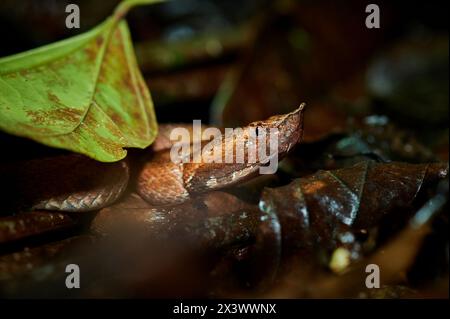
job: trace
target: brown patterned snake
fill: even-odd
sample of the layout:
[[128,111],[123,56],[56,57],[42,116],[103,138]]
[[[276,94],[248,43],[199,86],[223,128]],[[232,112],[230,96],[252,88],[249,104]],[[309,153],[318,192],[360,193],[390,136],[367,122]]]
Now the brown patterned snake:
[[[170,158],[170,150],[162,145],[171,146],[168,136],[173,125],[167,127],[161,127],[159,135],[154,145],[158,150],[150,161],[145,164],[138,177],[137,186],[137,191],[146,201],[155,206],[182,203],[195,195],[223,188],[244,181],[258,174],[258,169],[267,163],[257,155],[254,163],[246,160],[243,164],[236,161],[232,163],[215,163],[205,162],[200,154],[189,153],[192,162],[173,163]],[[299,108],[288,114],[273,116],[264,121],[253,122],[236,133],[231,139],[222,134],[222,138],[211,142],[210,147],[221,146],[222,154],[230,152],[236,160],[235,148],[238,144],[245,145],[249,140],[249,132],[251,128],[267,129],[274,128],[278,129],[278,147],[274,150],[269,150],[269,157],[273,156],[272,152],[276,152],[279,159],[283,158],[302,137],[303,127],[303,117],[304,103]],[[244,158],[249,159],[248,149],[244,148]],[[265,137],[265,147],[269,145],[269,133]]]
[[[125,160],[114,163],[100,163],[83,156],[74,154],[33,160],[2,167],[2,192],[8,200],[6,210],[13,212],[34,209],[40,209],[76,212],[97,210],[112,204],[123,194],[127,187],[130,176],[129,166],[133,161]],[[232,163],[206,163],[200,159],[199,163],[175,163],[170,160],[170,148],[172,144],[169,138],[172,129],[181,125],[165,124],[160,126],[159,135],[150,148],[151,158],[144,165],[137,178],[137,192],[150,204],[156,206],[182,203],[196,195],[223,188],[241,182],[258,174],[258,169],[267,164],[256,155],[256,162]],[[292,147],[300,141],[303,129],[302,125],[303,103],[298,109],[288,114],[273,116],[266,120],[250,123],[231,139],[212,140],[216,144],[221,143],[223,153],[228,152],[236,156],[233,151],[236,144],[249,141],[248,135],[251,128],[267,129],[274,128],[278,129],[278,146],[275,151],[280,159],[288,153]],[[274,155],[269,149],[269,158]],[[269,133],[265,138],[268,145]],[[245,149],[245,158],[249,157]]]

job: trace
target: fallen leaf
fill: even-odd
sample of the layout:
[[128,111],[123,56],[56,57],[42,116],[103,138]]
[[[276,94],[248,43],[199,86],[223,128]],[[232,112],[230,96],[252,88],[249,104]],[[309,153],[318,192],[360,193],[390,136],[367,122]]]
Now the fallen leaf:
[[382,219],[388,216],[395,221],[404,217],[405,211],[409,211],[418,195],[426,186],[445,178],[448,174],[448,165],[444,163],[422,164],[392,163],[382,164],[371,161],[364,161],[347,168],[329,171],[321,171],[306,177],[296,179],[288,185],[276,188],[267,188],[263,193],[259,205],[263,211],[278,215],[282,229],[283,245],[286,254],[302,252],[311,253],[317,250],[324,253],[327,262],[332,252],[338,247],[346,247],[355,254],[352,258],[358,259],[361,248],[356,237],[360,232],[366,233],[370,228],[378,226]]
[[302,177],[313,173],[320,169],[325,170],[333,170],[350,166],[365,160],[375,160],[381,162],[395,161],[413,163],[427,163],[439,161],[437,157],[425,146],[417,140],[414,133],[409,130],[399,128],[385,116],[370,115],[348,126],[345,132],[327,135],[327,137],[310,143],[304,143],[299,147],[295,148],[281,164],[281,169],[292,177]]

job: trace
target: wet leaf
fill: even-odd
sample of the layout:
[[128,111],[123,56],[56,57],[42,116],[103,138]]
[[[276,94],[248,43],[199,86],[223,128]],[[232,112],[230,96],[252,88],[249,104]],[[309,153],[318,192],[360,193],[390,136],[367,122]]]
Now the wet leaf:
[[372,160],[383,162],[398,161],[412,163],[427,163],[439,161],[437,157],[425,146],[417,140],[413,131],[399,128],[385,116],[370,115],[348,126],[345,132],[328,135],[326,138],[310,143],[303,143],[301,147],[295,148],[288,158],[281,163],[281,168],[292,177],[300,177],[311,174],[320,169],[325,170],[332,170],[351,166],[361,161]]
[[[317,298],[349,297],[378,298],[397,298],[408,293],[411,298],[414,294],[419,297],[418,293],[405,288],[400,290],[395,289],[396,285],[401,284],[411,283],[410,278],[406,278],[405,274],[417,263],[418,255],[427,239],[433,234],[432,224],[436,221],[437,215],[445,210],[445,204],[448,202],[448,179],[441,181],[438,186],[437,194],[430,199],[416,212],[403,229],[393,236],[390,240],[371,255],[356,263],[343,275],[330,277],[328,275],[314,283],[316,295],[311,296]],[[369,264],[377,264],[383,275],[380,277],[381,290],[377,295],[372,291],[380,289],[369,289],[364,285],[366,276],[365,268]],[[447,292],[441,291],[440,294],[443,295]],[[444,234],[447,238],[447,229]],[[427,263],[432,262],[428,258]],[[434,292],[439,294],[439,290]],[[447,186],[443,186],[444,182]],[[446,291],[448,291],[448,285]]]
[[66,149],[87,155],[99,161],[108,162],[116,161],[126,156],[125,147],[133,147],[144,148],[151,144],[156,135],[157,125],[150,95],[137,65],[127,24],[122,18],[131,7],[140,4],[158,2],[158,0],[126,0],[121,3],[112,16],[89,32],[58,42],[22,53],[0,59],[0,129],[10,134],[26,137],[49,146]]
[[337,247],[348,247],[352,253],[351,258],[358,258],[361,248],[356,237],[361,234],[365,234],[373,227],[378,226],[383,219],[387,217],[393,221],[405,221],[406,217],[419,194],[425,190],[426,186],[446,177],[448,173],[448,165],[439,163],[431,164],[417,164],[395,163],[381,164],[371,161],[359,162],[351,167],[330,171],[320,171],[307,177],[296,179],[288,185],[272,189],[268,188],[264,191],[260,203],[260,208],[265,211],[274,213],[278,215],[282,229],[283,241],[283,247],[288,247],[288,251],[311,253],[315,248],[325,254],[326,263],[330,255]]

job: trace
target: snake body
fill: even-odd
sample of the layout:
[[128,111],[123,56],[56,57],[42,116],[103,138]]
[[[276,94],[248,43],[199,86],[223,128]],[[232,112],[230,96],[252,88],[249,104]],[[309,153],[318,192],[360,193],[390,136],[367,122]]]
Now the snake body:
[[[205,162],[200,154],[195,154],[192,149],[188,157],[194,159],[190,162],[184,162],[176,163],[170,160],[170,151],[160,145],[170,145],[167,138],[168,129],[162,127],[156,143],[157,150],[151,160],[145,164],[139,174],[137,182],[137,192],[149,203],[156,206],[182,203],[199,194],[223,188],[246,180],[256,175],[259,168],[267,163],[266,159],[260,158],[257,154],[255,162],[234,163],[215,163]],[[233,138],[229,138],[223,133],[221,139],[212,140],[210,147],[221,146],[222,153],[231,152],[236,159],[235,145],[245,145],[249,140],[250,129],[257,127],[265,129],[278,128],[278,146],[275,151],[279,159],[283,158],[302,137],[303,125],[303,113],[304,105],[302,104],[299,108],[288,114],[273,116],[264,121],[253,122],[235,134]],[[244,158],[248,160],[248,149],[244,148]],[[270,136],[266,134],[264,142],[268,145]],[[276,154],[269,153],[268,157],[272,157]]]
[[[101,163],[77,154],[70,154],[54,157],[33,160],[2,167],[0,172],[2,176],[1,191],[8,200],[6,204],[6,213],[35,209],[75,212],[94,211],[110,205],[125,193],[130,177],[130,165],[134,164],[132,160],[127,159],[114,163]],[[180,204],[200,194],[219,189],[241,182],[256,175],[260,167],[267,163],[256,155],[256,162],[246,163],[214,163],[204,162],[199,154],[190,153],[195,162],[176,163],[170,159],[170,148],[173,144],[170,138],[170,132],[180,124],[167,124],[160,126],[159,134],[152,146],[143,152],[152,156],[145,162],[137,177],[136,192],[151,205],[156,206]],[[274,150],[279,159],[286,155],[294,145],[300,141],[302,134],[303,104],[296,110],[287,114],[274,116],[266,120],[251,123],[236,134],[233,139],[226,139],[225,133],[220,140],[204,141],[212,143],[212,148],[221,143],[223,154],[231,152],[235,158],[233,151],[236,144],[249,142],[249,130],[256,127],[265,129],[278,128],[278,148]],[[268,144],[268,134],[263,141]],[[246,149],[245,158],[249,157]],[[275,155],[270,152],[269,157]]]
[[75,154],[64,155],[25,161],[2,166],[0,173],[2,181],[0,185],[2,194],[6,200],[4,209],[6,214],[19,211],[26,211],[32,209],[40,209],[71,212],[83,212],[96,210],[112,204],[121,196],[127,187],[129,179],[129,165],[127,160],[111,163],[101,163],[81,155]]

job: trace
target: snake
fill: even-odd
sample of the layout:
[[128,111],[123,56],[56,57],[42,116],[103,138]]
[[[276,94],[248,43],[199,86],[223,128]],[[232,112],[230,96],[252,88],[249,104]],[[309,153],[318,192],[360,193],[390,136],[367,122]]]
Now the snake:
[[[37,159],[2,167],[1,172],[3,180],[2,192],[9,203],[4,210],[20,211],[41,209],[53,211],[74,212],[85,212],[98,210],[117,201],[129,187],[135,187],[134,191],[148,203],[154,207],[180,204],[202,194],[226,188],[257,176],[259,167],[267,165],[267,159],[277,155],[279,160],[287,155],[295,145],[302,141],[304,104],[295,110],[286,114],[276,115],[264,120],[252,122],[238,131],[234,131],[234,138],[229,139],[224,132],[221,139],[200,141],[212,143],[213,147],[220,145],[223,152],[232,152],[237,143],[248,143],[251,129],[267,129],[276,128],[278,132],[278,148],[269,151],[268,157],[264,158],[257,157],[255,162],[210,163],[203,160],[177,163],[171,160],[170,153],[173,143],[170,139],[170,132],[177,127],[186,127],[188,124],[160,124],[158,134],[155,141],[149,148],[144,150],[148,156],[144,156],[145,160],[137,172],[136,183],[130,183],[130,167],[134,165],[128,158],[114,163],[101,163],[79,154],[68,154],[41,159]],[[263,139],[262,143],[269,143],[268,133]],[[248,149],[245,147],[244,158],[248,158]],[[191,149],[190,156],[196,156]],[[237,156],[233,152],[233,160]]]
[[[156,206],[182,203],[202,193],[222,189],[245,181],[257,175],[260,167],[267,165],[267,158],[256,157],[256,161],[240,163],[236,160],[236,152],[232,151],[239,145],[247,145],[250,138],[250,131],[255,128],[268,130],[274,128],[278,130],[278,147],[274,150],[269,150],[268,159],[276,155],[281,159],[289,153],[293,146],[300,142],[303,131],[303,117],[304,104],[290,113],[273,116],[265,120],[252,122],[238,131],[233,132],[235,138],[228,138],[225,132],[220,139],[215,139],[210,146],[213,150],[217,145],[222,152],[233,152],[233,163],[215,163],[208,162],[191,150],[187,157],[194,159],[190,162],[184,162],[176,163],[170,160],[170,142],[168,134],[173,126],[161,129],[155,144],[158,150],[150,161],[146,162],[138,176],[137,183],[137,190],[141,197],[151,204]],[[269,145],[269,134],[264,136],[264,144]],[[244,148],[244,158],[248,159],[248,148]],[[167,144],[167,148],[162,146]],[[269,152],[277,152],[275,154]]]

